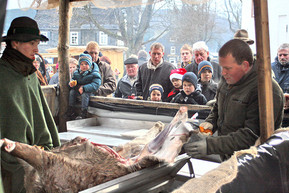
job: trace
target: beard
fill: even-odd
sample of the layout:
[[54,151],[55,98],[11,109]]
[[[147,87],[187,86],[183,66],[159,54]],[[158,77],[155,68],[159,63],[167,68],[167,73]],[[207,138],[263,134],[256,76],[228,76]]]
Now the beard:
[[282,60],[280,61],[281,65],[285,65],[289,64],[289,61],[285,60]]

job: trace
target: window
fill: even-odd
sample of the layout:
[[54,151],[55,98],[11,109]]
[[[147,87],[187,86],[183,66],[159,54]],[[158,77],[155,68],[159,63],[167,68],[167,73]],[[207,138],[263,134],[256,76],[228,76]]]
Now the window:
[[78,45],[78,32],[70,32],[70,45]]
[[108,35],[101,31],[99,33],[99,44],[102,45],[108,45]]
[[176,38],[174,37],[170,37],[170,40],[168,41],[172,42],[176,42]]
[[175,46],[171,46],[170,53],[172,55],[176,54],[176,53],[175,50],[176,52],[176,47]]
[[[42,31],[44,32],[40,32],[41,34],[45,36],[49,39],[48,34],[48,32],[46,31]],[[48,43],[48,41],[44,42],[45,41],[41,41],[40,44],[43,45],[47,45]]]
[[[121,40],[117,40],[117,46],[124,46],[124,42]],[[119,32],[116,33],[119,35],[121,35],[121,33]]]
[[176,58],[169,58],[169,62],[172,64],[176,65]]

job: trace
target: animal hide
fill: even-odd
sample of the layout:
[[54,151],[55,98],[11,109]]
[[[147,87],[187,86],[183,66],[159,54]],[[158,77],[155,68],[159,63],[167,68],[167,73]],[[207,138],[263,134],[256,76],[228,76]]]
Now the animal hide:
[[[172,162],[179,152],[182,146],[189,138],[189,132],[183,124],[187,119],[187,110],[180,110],[169,125],[164,129],[164,124],[160,122],[156,123],[145,136],[137,138],[127,144],[115,148],[114,150],[105,145],[94,143],[82,137],[77,137],[61,146],[50,151],[45,151],[36,146],[32,146],[25,144],[11,141],[8,139],[2,139],[0,145],[3,145],[5,150],[14,156],[18,157],[24,168],[25,172],[24,185],[28,193],[61,192],[69,193],[81,191],[138,170],[155,165],[160,162]],[[170,152],[167,158],[161,152]],[[168,143],[173,143],[176,145],[172,146]],[[165,148],[171,148],[169,151]]]

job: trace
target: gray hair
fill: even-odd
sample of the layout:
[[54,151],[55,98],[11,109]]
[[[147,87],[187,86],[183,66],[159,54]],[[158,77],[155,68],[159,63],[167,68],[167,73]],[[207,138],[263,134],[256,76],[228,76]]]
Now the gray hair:
[[289,49],[289,43],[284,43],[280,45],[277,51],[284,49]]
[[208,52],[209,51],[208,47],[204,41],[199,41],[193,44],[193,52],[202,50],[202,49]]

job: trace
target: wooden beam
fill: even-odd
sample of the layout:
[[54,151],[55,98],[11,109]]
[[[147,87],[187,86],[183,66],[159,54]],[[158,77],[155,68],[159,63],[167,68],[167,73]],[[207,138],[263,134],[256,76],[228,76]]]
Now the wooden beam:
[[203,105],[182,104],[175,103],[157,102],[153,101],[137,100],[128,99],[116,98],[104,97],[96,96],[92,96],[91,98],[90,96],[90,101],[113,104],[121,104],[132,105],[148,107],[160,108],[173,109],[178,109],[182,106],[187,106],[188,108],[188,110],[210,110],[211,108],[211,107]]
[[69,70],[69,34],[70,20],[70,16],[72,9],[73,8],[70,8],[69,0],[61,0],[59,6],[59,38],[58,51],[59,73],[59,79],[60,93],[59,104],[59,132],[67,132],[67,128],[66,123],[65,114],[67,110],[69,97],[69,91],[68,84],[70,79]]
[[254,7],[255,25],[256,37],[257,55],[258,77],[258,91],[259,107],[260,129],[260,133],[261,143],[263,143],[273,134],[274,130],[274,118],[273,107],[272,84],[271,68],[270,51],[269,32],[268,11],[268,7],[267,0],[254,0]]

